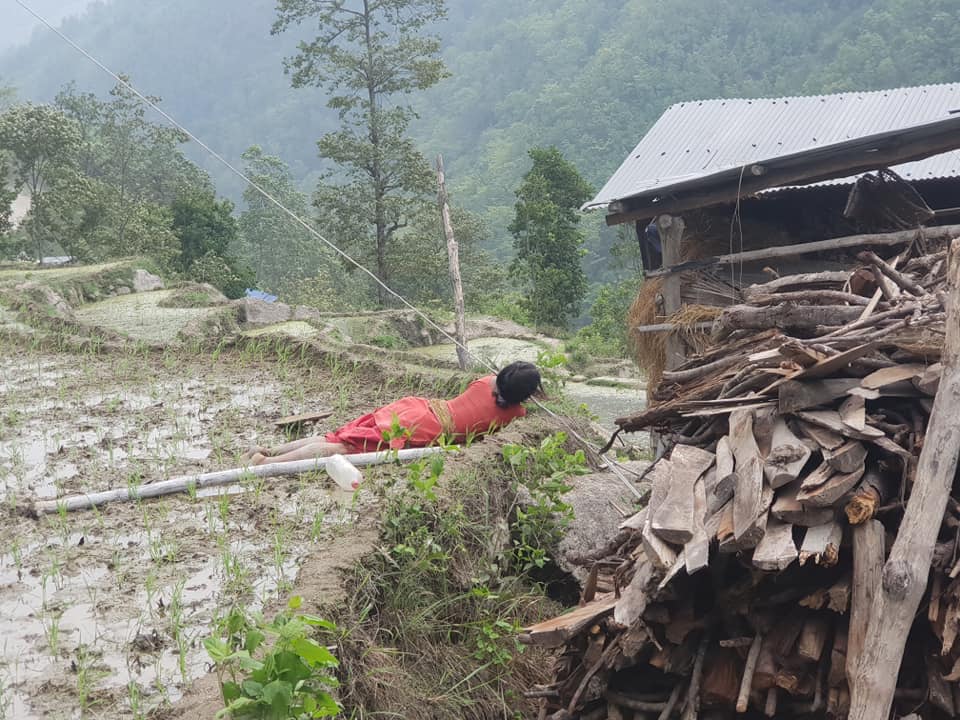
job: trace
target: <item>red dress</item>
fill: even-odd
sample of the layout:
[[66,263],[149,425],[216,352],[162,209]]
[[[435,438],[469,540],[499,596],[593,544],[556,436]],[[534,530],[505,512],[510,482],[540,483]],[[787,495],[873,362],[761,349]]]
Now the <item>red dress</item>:
[[[357,419],[326,435],[326,441],[347,445],[354,452],[373,451],[381,449],[400,449],[406,447],[425,447],[433,444],[443,432],[441,422],[431,408],[426,398],[410,396],[402,398]],[[461,441],[469,434],[481,435],[501,428],[516,418],[526,415],[526,411],[520,403],[503,409],[496,405],[494,393],[494,375],[488,375],[472,382],[462,394],[447,402],[454,429],[453,441]],[[397,427],[405,431],[388,441],[384,437]]]

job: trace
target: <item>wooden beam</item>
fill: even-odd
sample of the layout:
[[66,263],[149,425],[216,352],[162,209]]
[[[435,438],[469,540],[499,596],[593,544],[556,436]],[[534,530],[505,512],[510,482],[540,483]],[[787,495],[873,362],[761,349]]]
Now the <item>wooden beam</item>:
[[[646,278],[665,276],[683,271],[718,265],[725,265],[770,260],[808,254],[868,246],[890,246],[906,244],[913,241],[917,236],[917,230],[909,230],[886,233],[877,233],[848,236],[806,243],[772,247],[706,258],[677,265],[668,265],[664,260],[664,267],[644,274]],[[950,240],[960,235],[960,224],[923,228],[923,236],[930,240]]]
[[[681,262],[681,246],[685,225],[682,218],[668,215],[662,215],[657,218],[657,226],[661,240],[663,263],[668,266]],[[665,280],[662,290],[662,294],[664,301],[664,313],[668,318],[681,309],[681,284],[679,275]],[[674,333],[669,335],[666,340],[666,357],[665,370],[669,371],[675,369],[685,361],[685,347],[681,338]]]
[[960,457],[960,428],[955,421],[956,408],[960,406],[960,267],[960,240],[951,244],[945,342],[942,359],[944,370],[931,414],[917,468],[916,477],[897,536],[883,570],[881,583],[871,607],[865,639],[851,684],[851,703],[850,720],[873,720],[889,716],[906,640],[926,588],[933,552],[940,526],[938,519],[943,517]]

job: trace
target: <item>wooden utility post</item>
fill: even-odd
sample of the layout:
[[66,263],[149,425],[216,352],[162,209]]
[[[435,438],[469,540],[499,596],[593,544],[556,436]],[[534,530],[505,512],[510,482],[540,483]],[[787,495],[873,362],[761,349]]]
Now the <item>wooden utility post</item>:
[[447,249],[450,275],[453,287],[455,318],[455,331],[457,346],[456,350],[460,369],[466,371],[468,363],[468,355],[466,347],[465,314],[464,299],[460,269],[458,245],[455,238],[451,220],[445,183],[445,176],[442,155],[437,155],[437,172],[438,200],[443,228],[447,243]]
[[[662,267],[671,267],[681,262],[681,244],[685,226],[683,218],[667,215],[657,216],[656,224],[658,228],[662,251]],[[681,281],[679,273],[671,273],[665,277],[662,293],[663,298],[664,322],[669,322],[669,318],[681,308]],[[665,369],[668,371],[676,369],[685,359],[685,347],[681,338],[674,332],[669,332],[667,336]]]
[[960,240],[954,240],[950,249],[946,327],[946,334],[942,356],[943,369],[918,464],[914,482],[897,537],[882,571],[880,585],[876,588],[855,673],[850,679],[851,701],[849,720],[886,720],[890,714],[906,641],[927,585],[933,551],[960,457],[960,426],[956,421],[956,408],[960,406]]

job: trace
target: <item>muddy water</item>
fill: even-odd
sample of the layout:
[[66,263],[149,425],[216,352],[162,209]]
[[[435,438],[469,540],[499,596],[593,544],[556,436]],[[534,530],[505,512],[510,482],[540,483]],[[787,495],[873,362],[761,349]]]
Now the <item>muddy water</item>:
[[[583,403],[601,426],[611,431],[615,428],[614,419],[643,407],[646,402],[645,392],[636,387],[637,379],[629,378],[623,382],[630,387],[611,387],[582,382],[564,382],[563,393],[575,403]],[[549,348],[544,344],[511,338],[486,337],[468,341],[468,347],[475,356],[498,368],[515,360],[536,362],[540,353]],[[455,345],[451,344],[440,344],[415,349],[414,352],[433,358],[456,361]]]
[[362,491],[354,508],[333,493],[325,476],[240,485],[228,490],[133,504],[114,504],[95,511],[26,519],[17,510],[37,499],[100,490],[179,474],[236,466],[236,454],[255,442],[277,442],[270,419],[316,407],[334,407],[344,420],[373,401],[368,397],[346,398],[330,389],[354,382],[349,378],[333,379],[314,368],[292,369],[260,364],[234,356],[197,360],[175,355],[81,356],[32,353],[0,346],[0,626],[0,718],[132,717],[176,700],[188,682],[205,673],[207,660],[201,644],[220,614],[237,602],[254,609],[287,596],[302,561],[367,513],[373,498]]

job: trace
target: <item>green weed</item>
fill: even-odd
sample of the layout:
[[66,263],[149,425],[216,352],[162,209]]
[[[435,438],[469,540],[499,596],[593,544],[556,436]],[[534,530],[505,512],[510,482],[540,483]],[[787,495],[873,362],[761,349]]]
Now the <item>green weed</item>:
[[215,717],[254,718],[316,718],[331,717],[340,713],[341,709],[329,692],[339,686],[332,673],[339,663],[331,652],[312,638],[315,627],[330,632],[336,629],[333,624],[314,616],[294,612],[300,607],[301,599],[295,596],[289,601],[287,609],[269,622],[259,615],[235,608],[220,622],[216,635],[203,640],[204,647],[216,666],[224,707]]

